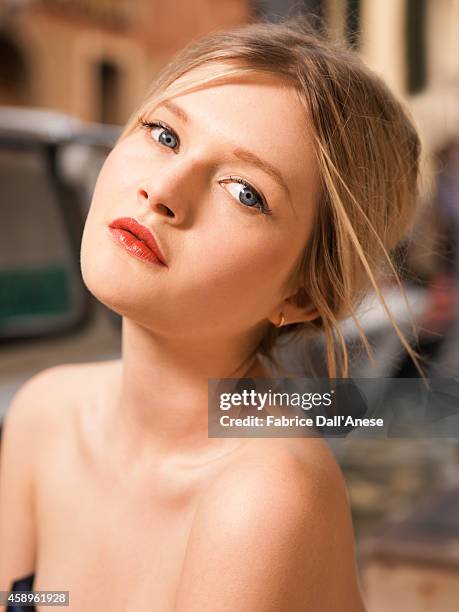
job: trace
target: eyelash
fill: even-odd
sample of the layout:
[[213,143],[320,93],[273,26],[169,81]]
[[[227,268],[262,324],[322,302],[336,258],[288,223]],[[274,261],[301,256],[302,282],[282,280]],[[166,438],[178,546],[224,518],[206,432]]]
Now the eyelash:
[[[263,214],[272,214],[272,211],[267,204],[265,198],[249,183],[243,179],[234,176],[230,176],[220,181],[224,183],[231,182],[236,182],[243,185],[255,193],[260,198],[260,203],[251,207],[257,209]],[[172,133],[176,138],[178,143],[181,143],[175,132],[166,124],[159,120],[152,121],[148,121],[141,117],[138,117],[138,122],[142,128],[148,131],[156,127],[160,127]],[[251,208],[250,206],[247,206],[239,202],[242,207]]]

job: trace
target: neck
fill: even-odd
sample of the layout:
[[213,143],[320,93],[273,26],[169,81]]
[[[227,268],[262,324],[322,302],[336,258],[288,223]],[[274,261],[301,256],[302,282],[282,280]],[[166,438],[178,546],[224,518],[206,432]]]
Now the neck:
[[149,456],[189,458],[210,456],[241,445],[232,439],[208,438],[208,378],[269,377],[253,350],[260,338],[221,339],[210,342],[199,342],[161,336],[123,317],[122,338],[122,358],[117,376],[117,399],[114,417],[118,434],[122,434],[137,456],[145,451]]

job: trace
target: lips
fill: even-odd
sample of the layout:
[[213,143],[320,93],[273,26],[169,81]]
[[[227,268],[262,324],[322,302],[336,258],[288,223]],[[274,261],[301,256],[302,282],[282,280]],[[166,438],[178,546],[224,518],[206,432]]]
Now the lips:
[[160,250],[154,237],[150,230],[131,217],[123,217],[115,220],[109,224],[110,231],[112,235],[118,243],[136,257],[164,266],[167,266],[165,258]]

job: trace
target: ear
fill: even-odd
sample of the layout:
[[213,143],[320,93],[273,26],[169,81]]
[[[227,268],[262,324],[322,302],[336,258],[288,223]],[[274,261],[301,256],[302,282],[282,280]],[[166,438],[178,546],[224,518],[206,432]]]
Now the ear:
[[[274,325],[278,326],[281,320],[281,313],[283,314],[284,318],[282,326],[293,323],[312,321],[320,316],[317,310],[310,301],[304,289],[300,289],[297,294],[283,300],[273,312],[269,319]],[[299,306],[294,302],[297,301],[301,304],[305,304],[303,306]]]

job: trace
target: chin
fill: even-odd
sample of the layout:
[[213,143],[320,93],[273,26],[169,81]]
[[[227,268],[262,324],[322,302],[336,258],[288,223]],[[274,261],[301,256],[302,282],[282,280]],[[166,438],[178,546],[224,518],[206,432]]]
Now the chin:
[[[118,247],[112,248],[112,244],[95,243],[83,235],[80,257],[81,272],[83,281],[90,293],[100,302],[108,308],[118,314],[129,318],[149,328],[157,326],[160,319],[163,326],[168,323],[163,320],[162,312],[155,312],[151,304],[152,296],[143,288],[145,279],[141,276],[141,265],[134,260],[131,262],[129,257],[122,252],[118,253]],[[137,265],[140,269],[136,270]]]

